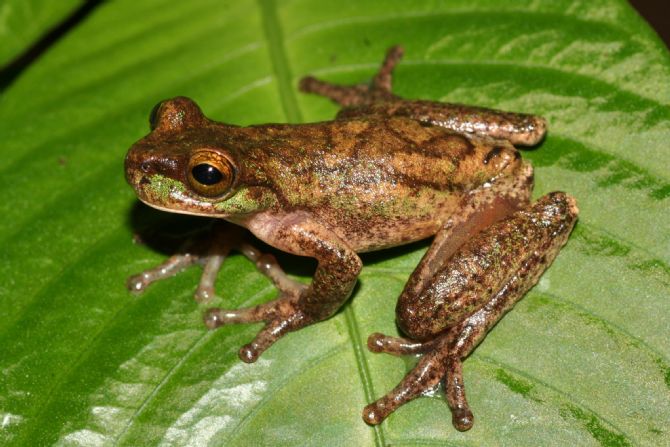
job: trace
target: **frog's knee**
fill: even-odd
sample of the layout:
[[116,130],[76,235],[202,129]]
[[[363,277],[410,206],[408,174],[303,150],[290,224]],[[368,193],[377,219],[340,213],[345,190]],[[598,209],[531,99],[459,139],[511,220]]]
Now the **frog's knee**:
[[396,322],[399,328],[405,335],[414,340],[423,341],[433,338],[437,333],[441,332],[442,328],[436,328],[436,321],[426,310],[421,307],[417,300],[409,299],[405,296],[401,296],[396,307]]

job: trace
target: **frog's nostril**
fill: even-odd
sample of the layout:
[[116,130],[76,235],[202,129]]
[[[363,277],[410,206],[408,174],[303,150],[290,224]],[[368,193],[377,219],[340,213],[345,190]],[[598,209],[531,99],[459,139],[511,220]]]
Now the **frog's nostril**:
[[146,161],[144,162],[142,162],[140,166],[141,171],[145,173],[149,172],[150,168],[150,163]]

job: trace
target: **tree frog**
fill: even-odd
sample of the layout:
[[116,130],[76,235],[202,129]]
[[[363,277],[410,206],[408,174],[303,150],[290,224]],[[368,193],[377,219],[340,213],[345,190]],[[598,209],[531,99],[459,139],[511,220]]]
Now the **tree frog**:
[[[533,170],[514,146],[538,145],[546,131],[546,121],[541,117],[456,104],[402,99],[391,92],[392,73],[404,50],[398,46],[391,48],[370,84],[343,86],[307,77],[300,81],[300,90],[328,97],[343,107],[334,120],[307,124],[268,124],[243,127],[208,120],[193,101],[181,96],[159,103],[150,116],[151,132],[132,146],[125,157],[125,176],[142,202],[161,210],[221,218],[209,241],[199,241],[200,250],[187,250],[168,259],[164,264],[128,279],[129,289],[140,292],[153,281],[172,275],[191,264],[200,263],[205,267],[195,298],[205,300],[214,294],[214,279],[230,250],[239,250],[276,284],[280,294],[274,301],[241,310],[210,308],[203,318],[209,329],[230,324],[261,322],[265,324],[253,341],[239,350],[241,360],[252,363],[283,335],[333,316],[349,298],[363,264],[358,254],[434,237],[431,245],[412,274],[397,302],[396,319],[404,338],[373,334],[367,339],[370,351],[400,355],[421,354],[420,360],[395,389],[363,409],[363,420],[377,425],[400,406],[430,390],[442,381],[455,428],[461,431],[471,429],[474,419],[466,399],[461,365],[494,324],[533,286],[567,240],[579,213],[574,199],[563,192],[553,192],[532,203]],[[269,245],[292,254],[316,258],[318,265],[309,286],[290,279],[271,256],[262,254],[244,239],[242,226]]]

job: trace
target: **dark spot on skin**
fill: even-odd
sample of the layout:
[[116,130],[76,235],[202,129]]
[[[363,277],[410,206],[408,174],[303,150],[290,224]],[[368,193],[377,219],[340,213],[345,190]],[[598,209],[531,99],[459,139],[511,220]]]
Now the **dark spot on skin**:
[[145,176],[142,176],[142,177],[139,183],[141,184],[139,185],[146,185],[151,183],[149,179]]
[[466,138],[465,140],[464,138],[464,143],[465,147],[463,152],[465,156],[471,156],[475,151],[475,147],[473,143],[469,140]]
[[428,121],[420,120],[419,123],[421,127],[430,128],[428,127],[433,127],[434,125],[432,122]]
[[503,149],[500,147],[495,147],[489,151],[486,155],[483,160],[483,162],[486,166],[490,161],[491,159],[497,156],[501,153]]

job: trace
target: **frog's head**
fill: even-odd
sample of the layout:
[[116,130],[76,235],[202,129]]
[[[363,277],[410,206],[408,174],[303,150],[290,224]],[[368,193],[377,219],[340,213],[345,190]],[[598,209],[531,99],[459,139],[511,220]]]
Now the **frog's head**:
[[186,97],[178,97],[159,103],[153,110],[150,117],[151,132],[132,146],[126,155],[125,164],[126,179],[143,202],[158,209],[187,214],[227,217],[252,213],[268,206],[269,198],[255,188],[241,186],[257,183],[253,178],[249,178],[240,162],[241,156],[239,149],[230,147],[231,135],[237,127],[214,122],[205,117],[196,103]]

